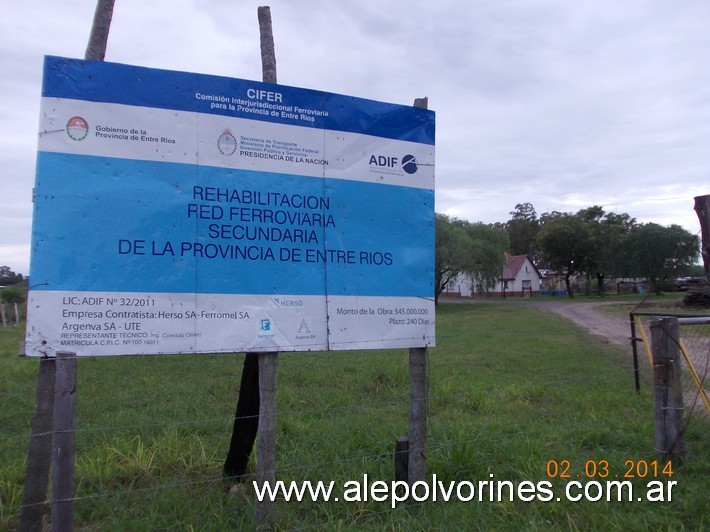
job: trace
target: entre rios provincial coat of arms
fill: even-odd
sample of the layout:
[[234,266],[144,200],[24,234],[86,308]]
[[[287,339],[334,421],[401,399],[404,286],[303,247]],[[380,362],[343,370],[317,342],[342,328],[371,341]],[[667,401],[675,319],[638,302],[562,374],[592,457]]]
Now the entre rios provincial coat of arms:
[[83,118],[79,116],[72,116],[68,121],[66,125],[66,131],[68,135],[72,140],[79,141],[83,140],[87,137],[89,129],[87,121]]

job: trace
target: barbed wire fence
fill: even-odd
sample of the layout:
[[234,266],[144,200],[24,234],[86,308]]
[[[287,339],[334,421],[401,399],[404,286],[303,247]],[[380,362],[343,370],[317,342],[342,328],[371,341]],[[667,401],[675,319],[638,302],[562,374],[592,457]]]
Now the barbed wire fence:
[[[234,488],[237,479],[226,478],[220,473],[225,447],[206,445],[207,433],[219,433],[228,436],[234,419],[233,415],[198,416],[194,415],[158,422],[150,417],[126,424],[105,423],[93,425],[79,424],[74,431],[77,437],[77,486],[75,500],[78,512],[87,513],[82,507],[98,500],[113,504],[127,504],[139,494],[148,493],[159,497],[166,492],[209,488],[218,493]],[[349,469],[373,472],[381,479],[391,477],[394,441],[380,441],[362,449],[335,451],[330,448],[314,453],[308,463],[302,463],[289,452],[280,454],[276,471],[281,479],[320,479],[337,478],[349,464],[356,464]],[[430,410],[429,433],[426,449],[429,462],[454,461],[461,470],[453,474],[465,477],[483,473],[461,465],[460,456],[480,446],[489,430],[488,421],[477,427],[477,436],[450,432],[449,427],[432,414],[450,407],[454,402],[474,411],[481,406],[481,392],[474,390],[464,392],[457,390],[455,398],[444,388],[439,390],[428,390]],[[320,404],[289,396],[279,398],[287,404],[299,400],[298,415],[280,419],[282,434],[306,429],[312,418],[339,419],[345,417],[367,416],[368,411],[386,410],[405,427],[409,399],[405,385],[383,379],[382,386],[385,393],[371,393],[366,404]],[[706,382],[710,341],[699,325],[683,325],[683,342],[693,355],[701,382]],[[352,524],[365,519],[369,522],[401,510],[369,505],[353,505],[344,520]],[[161,456],[163,452],[174,452],[173,462],[181,464],[189,472],[188,479],[160,481],[165,466]],[[563,379],[560,375],[534,383],[542,389],[560,388],[581,382],[593,383],[593,377],[577,376]],[[509,427],[510,439],[545,437],[550,427]],[[15,515],[23,508],[18,494],[2,502],[0,514]],[[564,431],[587,430],[595,420],[581,418],[565,422]],[[27,432],[10,433],[3,431],[0,439],[21,446],[27,443]],[[646,387],[652,382],[652,366],[641,362],[639,374]],[[476,332],[438,337],[443,341],[472,337]],[[251,481],[257,477],[250,472],[240,485],[246,486],[251,495]],[[201,355],[205,361],[223,361],[226,355]],[[361,357],[393,356],[374,351]],[[325,521],[318,521],[299,529],[315,528]],[[253,503],[246,495],[241,502],[250,508]],[[693,400],[692,416],[698,409],[699,401]],[[291,364],[297,364],[295,357],[309,355],[293,354]],[[537,331],[517,331],[522,335],[530,335]],[[197,376],[192,376],[195,385],[200,385]],[[529,470],[524,473],[532,477],[535,471]],[[97,363],[86,358],[84,364]],[[236,488],[237,496],[246,494]],[[136,408],[146,399],[139,398]],[[98,448],[99,452],[81,452]],[[157,445],[168,447],[162,452]],[[150,515],[146,515],[145,522],[149,524]]]
[[710,405],[707,398],[710,393],[710,314],[688,313],[630,312],[631,337],[634,344],[633,356],[636,375],[635,379],[637,390],[654,386],[654,358],[651,339],[651,325],[653,321],[663,318],[677,318],[680,332],[677,342],[681,371],[680,376],[685,410],[684,415],[686,423],[690,423],[695,416],[710,421]]

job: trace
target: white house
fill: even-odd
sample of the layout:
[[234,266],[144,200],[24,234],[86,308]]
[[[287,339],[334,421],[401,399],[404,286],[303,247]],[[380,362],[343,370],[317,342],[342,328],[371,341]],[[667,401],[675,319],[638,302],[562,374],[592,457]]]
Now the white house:
[[539,295],[542,276],[527,255],[521,255],[513,256],[506,253],[503,270],[499,279],[494,288],[487,292],[475,292],[471,277],[465,273],[460,274],[448,284],[442,295],[469,297],[481,296],[494,297],[529,297],[533,295]]

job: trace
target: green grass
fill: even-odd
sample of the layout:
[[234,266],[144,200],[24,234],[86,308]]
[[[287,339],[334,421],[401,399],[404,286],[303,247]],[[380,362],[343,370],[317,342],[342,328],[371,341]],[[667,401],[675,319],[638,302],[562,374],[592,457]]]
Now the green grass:
[[646,306],[652,305],[656,306],[665,307],[669,306],[673,307],[682,305],[682,300],[685,292],[664,292],[659,295],[649,292],[642,294],[617,294],[610,291],[603,297],[596,294],[587,295],[581,294],[575,294],[574,299],[567,296],[537,296],[533,299],[542,301],[553,300],[559,303],[565,301],[572,303],[597,302],[614,302],[622,304],[637,305],[642,304]]
[[[643,296],[636,296],[632,298],[619,296],[604,298],[604,303],[614,303],[616,304],[603,305],[599,307],[599,311],[611,316],[627,319],[630,312],[647,313],[695,314],[709,314],[710,310],[685,306],[683,303],[683,297],[684,293],[665,293],[659,296],[652,294],[647,294]],[[588,302],[594,298],[585,298]]]
[[[583,473],[586,460],[607,460],[612,474],[623,474],[625,460],[653,460],[653,416],[650,390],[635,394],[628,356],[575,328],[562,318],[516,305],[479,303],[475,305],[440,305],[437,314],[437,345],[429,351],[429,410],[427,470],[443,482],[489,480],[542,481],[548,460],[570,460],[574,474]],[[78,364],[75,522],[77,529],[117,530],[180,529],[219,530],[252,528],[254,496],[229,493],[230,482],[221,480],[221,466],[228,446],[243,355],[216,356],[124,357],[80,360]],[[406,434],[409,388],[407,350],[284,354],[279,356],[277,478],[283,480],[333,480],[341,484],[368,475],[371,480],[393,481],[392,453],[397,436]],[[672,502],[455,502],[434,502],[391,510],[387,502],[278,502],[275,528],[325,528],[356,530],[502,529],[563,530],[698,530],[708,526],[707,503],[710,490],[710,438],[707,423],[694,419],[687,432],[688,458],[684,466],[676,465],[672,480],[678,481]],[[13,530],[17,525],[38,361],[16,357],[21,328],[0,329],[0,528]]]

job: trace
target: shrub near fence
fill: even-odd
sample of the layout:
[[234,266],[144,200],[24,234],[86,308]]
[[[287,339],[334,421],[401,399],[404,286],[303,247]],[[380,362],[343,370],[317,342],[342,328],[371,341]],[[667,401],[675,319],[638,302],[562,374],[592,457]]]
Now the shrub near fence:
[[17,325],[26,319],[26,303],[19,304],[15,304],[11,305],[7,304],[0,304],[0,327],[5,327]]
[[0,287],[0,327],[15,325],[26,319],[27,308],[26,293],[26,283],[19,283],[19,284]]
[[[624,353],[571,326],[563,318],[515,305],[482,303],[475,305],[440,305],[437,314],[437,343],[429,352],[429,434],[427,442],[427,471],[443,482],[498,479],[515,482],[548,480],[554,464],[570,461],[573,474],[585,475],[585,466],[607,460],[614,474],[625,474],[625,461],[653,462],[653,419],[646,408],[651,392],[642,388],[640,398],[627,392],[633,384]],[[221,471],[229,440],[242,360],[242,355],[119,357],[78,360],[75,525],[77,529],[252,529],[254,497],[250,485],[232,491],[233,479],[222,479]],[[277,420],[277,479],[334,481],[393,480],[393,452],[396,438],[406,433],[409,389],[407,350],[280,354]],[[687,464],[674,470],[676,497],[672,502],[586,502],[582,501],[426,502],[413,507],[374,501],[277,502],[275,527],[285,529],[342,528],[361,530],[388,528],[415,530],[469,528],[492,529],[700,529],[707,521],[707,495],[710,491],[710,443],[705,425],[690,424]],[[0,530],[17,528],[38,361],[16,357],[22,330],[14,327],[0,330],[0,521]],[[648,478],[634,478],[633,484],[640,490]],[[554,486],[560,490],[565,480],[555,475]]]

